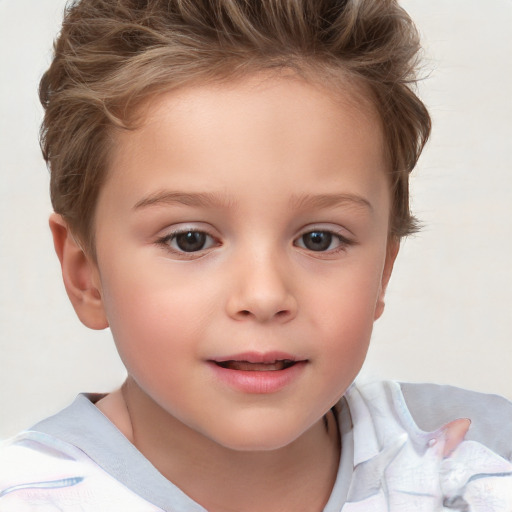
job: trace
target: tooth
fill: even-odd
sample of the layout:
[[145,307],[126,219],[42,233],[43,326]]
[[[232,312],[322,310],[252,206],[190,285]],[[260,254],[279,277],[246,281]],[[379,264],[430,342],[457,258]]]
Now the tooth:
[[271,362],[263,362],[255,363],[247,361],[242,361],[230,360],[218,362],[217,364],[222,367],[227,369],[243,371],[278,371],[289,368],[291,366],[296,362],[290,359],[284,359],[282,360],[275,360]]

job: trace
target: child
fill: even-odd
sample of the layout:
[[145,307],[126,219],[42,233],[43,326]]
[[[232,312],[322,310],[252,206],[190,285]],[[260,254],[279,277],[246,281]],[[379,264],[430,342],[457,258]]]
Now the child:
[[51,169],[53,213],[50,223],[67,293],[82,323],[96,330],[109,326],[129,376],[121,389],[104,396],[81,395],[70,407],[19,435],[3,447],[0,457],[0,510],[238,511],[511,510],[512,469],[509,437],[504,433],[512,418],[512,406],[506,400],[450,388],[390,383],[352,384],[363,362],[374,322],[383,312],[384,296],[401,238],[417,229],[408,204],[408,177],[430,132],[429,114],[410,88],[419,43],[409,17],[392,1],[333,2],[286,0],[164,0],[83,0],[69,6],[53,62],[41,83],[41,97],[46,113],[43,129],[43,151]]

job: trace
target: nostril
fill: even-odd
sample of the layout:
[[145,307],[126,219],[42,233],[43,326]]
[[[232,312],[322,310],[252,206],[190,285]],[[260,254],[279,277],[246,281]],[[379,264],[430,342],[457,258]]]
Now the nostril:
[[[288,315],[290,311],[286,310],[282,310],[275,313],[275,317],[284,317]],[[245,317],[251,316],[253,314],[248,310],[241,310],[240,312],[239,310],[239,315]]]

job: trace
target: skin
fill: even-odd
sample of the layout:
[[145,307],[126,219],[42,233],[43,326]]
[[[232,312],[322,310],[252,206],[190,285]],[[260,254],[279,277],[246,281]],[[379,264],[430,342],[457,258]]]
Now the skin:
[[[338,435],[331,415],[326,429],[322,418],[343,394],[357,374],[365,358],[374,321],[383,313],[385,290],[399,246],[389,238],[390,195],[382,133],[377,116],[368,106],[357,105],[351,93],[333,92],[291,76],[271,77],[254,76],[229,84],[190,87],[155,98],[147,107],[146,122],[136,131],[117,133],[109,174],[98,199],[95,230],[96,260],[83,252],[58,214],[50,220],[68,294],[82,323],[97,330],[109,326],[129,376],[123,388],[97,405],[161,472],[211,512],[244,511],[321,510],[326,503],[335,480],[339,456]],[[262,354],[281,351],[303,362],[294,378],[278,391],[265,393],[243,392],[220,379],[211,361],[246,352]],[[201,250],[183,251],[183,234],[192,230],[206,234]],[[326,247],[317,242],[331,238]]]

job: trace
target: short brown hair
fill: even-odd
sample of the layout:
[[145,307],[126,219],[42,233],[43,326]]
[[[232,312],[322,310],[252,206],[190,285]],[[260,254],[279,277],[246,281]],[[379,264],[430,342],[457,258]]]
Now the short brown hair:
[[64,217],[79,240],[94,253],[92,228],[97,197],[107,172],[112,130],[116,127],[129,128],[131,115],[136,107],[155,94],[194,82],[239,76],[261,70],[290,68],[316,74],[319,80],[337,74],[343,87],[351,81],[364,90],[381,118],[390,171],[393,200],[389,232],[398,239],[415,231],[418,225],[410,212],[408,178],[430,133],[430,116],[413,90],[420,41],[413,22],[395,0],[74,0],[66,8],[62,29],[54,45],[54,59],[40,82],[40,99],[46,111],[41,131],[41,147],[51,173],[51,196],[54,209]]

